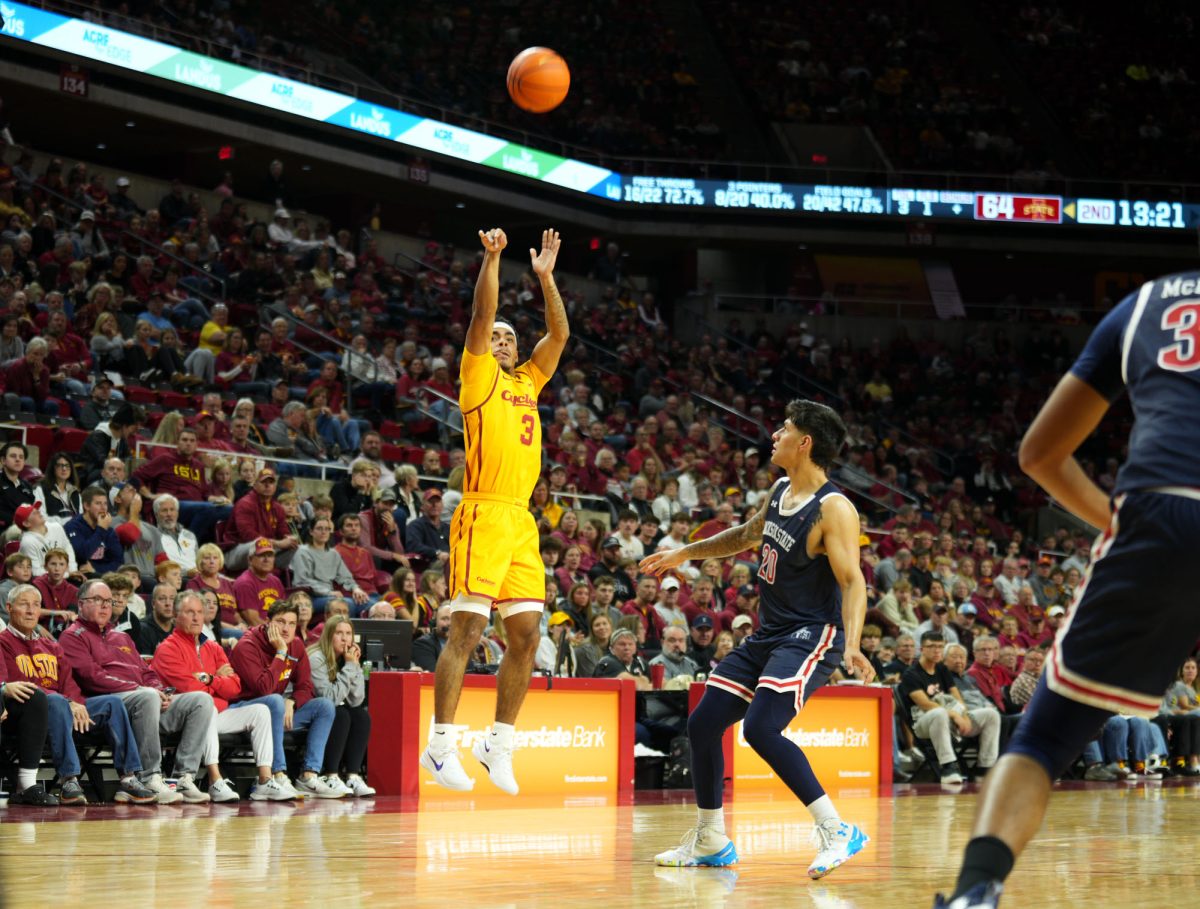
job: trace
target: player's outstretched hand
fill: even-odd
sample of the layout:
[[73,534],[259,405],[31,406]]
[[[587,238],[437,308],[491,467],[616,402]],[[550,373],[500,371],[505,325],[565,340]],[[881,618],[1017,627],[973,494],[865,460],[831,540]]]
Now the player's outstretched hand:
[[681,549],[656,552],[644,558],[639,565],[640,572],[658,577],[667,571],[680,565],[687,560],[681,553]]
[[859,650],[846,650],[843,656],[843,664],[849,668],[853,676],[864,683],[869,683],[874,679],[875,671],[869,660]]
[[507,239],[503,230],[498,228],[494,228],[485,233],[482,229],[478,232],[483,246],[486,251],[492,253],[499,253],[507,246]]
[[532,247],[530,250],[532,270],[541,278],[551,274],[553,270],[561,243],[560,235],[553,229],[543,230],[542,239],[542,247],[540,253]]

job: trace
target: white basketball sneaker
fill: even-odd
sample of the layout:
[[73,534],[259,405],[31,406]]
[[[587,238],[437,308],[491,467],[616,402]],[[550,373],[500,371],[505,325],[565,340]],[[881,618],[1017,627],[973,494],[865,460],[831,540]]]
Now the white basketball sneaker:
[[435,754],[427,747],[421,755],[419,762],[433,777],[435,782],[445,788],[458,791],[469,791],[473,789],[475,781],[468,776],[462,766],[457,749],[442,753]]
[[493,783],[504,792],[514,796],[518,794],[519,788],[513,773],[512,762],[513,749],[494,745],[486,736],[476,740],[472,748],[472,753],[486,768]]
[[809,877],[816,880],[831,872],[863,849],[870,839],[857,826],[840,820],[828,820],[814,827],[813,840],[818,846],[818,853],[808,870]]
[[683,867],[705,866],[710,867],[721,867],[735,864],[739,861],[736,849],[728,837],[708,827],[692,827],[682,838],[679,845],[655,856],[655,863],[660,866]]

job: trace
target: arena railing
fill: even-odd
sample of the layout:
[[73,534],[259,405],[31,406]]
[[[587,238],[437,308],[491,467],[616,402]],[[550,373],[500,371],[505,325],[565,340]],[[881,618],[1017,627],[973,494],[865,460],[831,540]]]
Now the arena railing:
[[[251,455],[232,452],[226,450],[198,447],[195,452],[217,457],[238,459],[252,457],[257,462],[278,465],[293,465],[306,471],[318,470],[320,474],[319,479],[327,480],[326,472],[345,472],[350,470],[350,465],[338,462],[318,462],[296,459],[283,458],[258,454]],[[178,444],[162,442],[138,438],[135,443],[134,457],[144,459],[149,456],[143,453],[150,449],[165,449],[178,450]]]

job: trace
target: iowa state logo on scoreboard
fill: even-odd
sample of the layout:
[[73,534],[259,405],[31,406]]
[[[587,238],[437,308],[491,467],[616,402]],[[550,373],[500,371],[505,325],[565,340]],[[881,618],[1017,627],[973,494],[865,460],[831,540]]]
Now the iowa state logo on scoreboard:
[[1058,196],[1032,196],[995,193],[977,193],[975,201],[975,220],[1026,222],[1057,224],[1062,223],[1062,198]]

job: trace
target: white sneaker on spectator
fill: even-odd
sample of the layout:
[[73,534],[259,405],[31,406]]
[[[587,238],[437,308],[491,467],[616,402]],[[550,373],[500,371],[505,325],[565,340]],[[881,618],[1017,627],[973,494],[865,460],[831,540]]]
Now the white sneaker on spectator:
[[476,782],[465,773],[456,749],[440,754],[435,754],[427,747],[422,753],[418,763],[433,776],[435,782],[445,788],[458,791],[468,791],[473,789]]
[[377,794],[376,789],[368,785],[364,779],[358,774],[349,774],[345,783],[351,791],[353,797],[360,798],[372,798]]
[[296,797],[281,786],[277,778],[273,777],[265,782],[257,782],[250,792],[250,799],[256,801],[290,801]]
[[284,791],[288,793],[289,797],[295,799],[301,799],[305,798],[305,794],[295,789],[291,781],[287,776],[285,772],[281,771],[273,775],[274,779]]
[[353,797],[354,793],[352,788],[335,773],[331,773],[324,776],[326,783],[336,790],[341,792],[343,795]]
[[209,796],[214,803],[224,803],[240,801],[240,796],[230,783],[226,779],[222,778],[214,782],[210,783],[208,790]]
[[155,793],[157,804],[176,804],[184,800],[183,794],[168,787],[160,773],[155,773],[147,779],[142,781],[144,786]]
[[310,776],[297,778],[294,783],[294,787],[297,792],[305,795],[323,799],[341,799],[347,794],[340,789],[333,786],[324,778],[313,772]]
[[678,846],[656,855],[655,860],[656,865],[674,867],[693,867],[697,866],[720,867],[736,864],[738,860],[738,854],[731,840],[726,836],[708,827],[693,827],[682,838]]
[[176,792],[182,795],[183,800],[187,803],[192,804],[206,803],[210,801],[210,795],[200,790],[196,785],[192,774],[184,773],[179,775],[176,786]]
[[488,742],[486,736],[476,740],[472,748],[472,753],[486,768],[493,783],[504,792],[514,796],[518,794],[519,788],[513,773],[512,762],[513,749],[495,746]]

